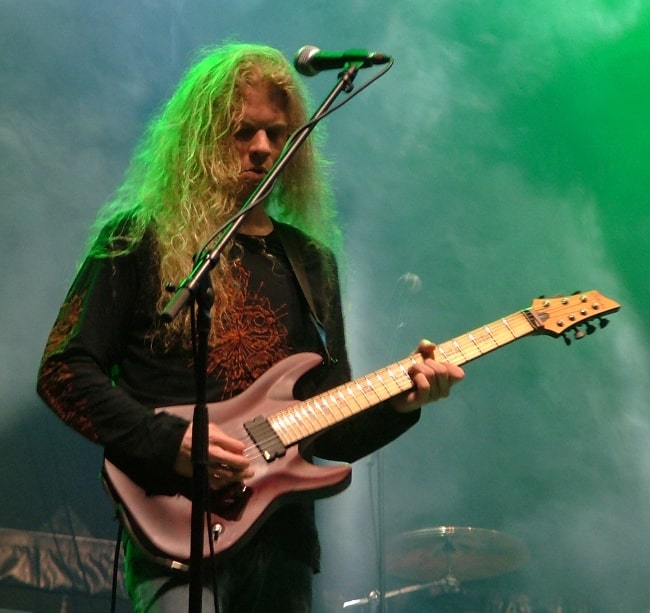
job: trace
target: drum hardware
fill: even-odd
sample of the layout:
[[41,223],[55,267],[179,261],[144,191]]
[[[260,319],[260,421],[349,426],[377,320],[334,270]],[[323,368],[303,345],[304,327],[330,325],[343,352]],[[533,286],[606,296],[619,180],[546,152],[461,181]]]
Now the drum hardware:
[[[530,559],[528,548],[518,540],[499,531],[470,527],[439,526],[400,534],[390,541],[386,549],[387,559],[386,570],[395,577],[420,582],[386,592],[382,599],[389,599],[426,590],[434,597],[444,594],[452,594],[461,592],[461,581],[472,581],[491,578],[517,570]],[[373,590],[367,596],[343,602],[343,609],[364,605],[376,605],[383,596],[379,591]]]
[[[388,591],[384,594],[384,599],[388,599],[425,590],[429,590],[430,592],[436,594],[441,593],[460,592],[460,584],[452,577],[446,577],[438,581],[411,585],[401,588]],[[372,590],[366,597],[358,598],[347,601],[343,603],[343,609],[349,608],[357,606],[378,603],[381,597],[381,592],[377,590]]]

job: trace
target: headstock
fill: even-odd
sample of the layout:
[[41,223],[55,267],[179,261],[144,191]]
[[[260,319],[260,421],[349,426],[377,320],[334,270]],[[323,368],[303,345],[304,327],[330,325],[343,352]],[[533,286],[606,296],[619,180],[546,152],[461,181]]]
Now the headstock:
[[[597,330],[590,321],[597,319],[601,328],[605,327],[609,321],[604,316],[618,311],[620,307],[619,303],[604,296],[595,290],[585,292],[577,292],[569,296],[561,296],[549,298],[544,297],[534,300],[530,309],[530,313],[534,318],[539,333],[546,333],[556,337],[564,336],[565,342],[570,343],[570,339],[565,335],[569,331],[575,329],[575,338],[578,339]],[[584,327],[577,329],[583,323]]]

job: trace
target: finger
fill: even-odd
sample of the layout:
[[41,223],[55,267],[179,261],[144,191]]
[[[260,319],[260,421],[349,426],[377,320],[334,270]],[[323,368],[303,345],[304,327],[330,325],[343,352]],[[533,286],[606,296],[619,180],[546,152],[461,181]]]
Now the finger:
[[214,424],[209,424],[208,431],[208,443],[216,445],[224,449],[224,450],[238,454],[242,453],[245,447],[243,442],[228,435],[220,428]]
[[435,354],[436,344],[426,339],[424,339],[419,342],[416,352],[420,353],[423,357],[428,358],[433,358]]
[[242,454],[233,454],[225,451],[218,447],[211,447],[208,451],[208,465],[211,470],[220,472],[220,474],[229,474],[248,469],[250,465],[250,461],[248,457]]
[[220,478],[233,480],[231,479],[239,480],[253,476],[254,472],[250,464],[242,468],[237,468],[231,465],[223,463],[210,463],[208,469],[212,474],[219,475]]
[[227,435],[219,428],[215,424],[210,424],[208,444],[208,451],[209,465],[215,468],[221,466],[230,468],[233,470],[241,470],[249,467],[249,460],[244,454],[245,447],[244,443]]
[[448,371],[445,366],[439,363],[431,361],[427,361],[427,363],[420,366],[412,375],[413,380],[416,387],[417,395],[418,399],[424,402],[430,402],[449,395],[451,386]]
[[212,489],[220,489],[228,485],[235,483],[239,483],[243,484],[246,480],[251,479],[254,475],[254,471],[250,468],[240,471],[234,471],[224,468],[219,468],[208,473],[209,484]]

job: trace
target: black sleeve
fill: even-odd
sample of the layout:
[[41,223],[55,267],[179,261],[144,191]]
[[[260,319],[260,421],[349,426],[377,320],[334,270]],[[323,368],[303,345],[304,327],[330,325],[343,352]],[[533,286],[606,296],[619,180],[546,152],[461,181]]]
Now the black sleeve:
[[81,267],[60,310],[48,340],[38,375],[37,391],[48,406],[68,425],[89,439],[104,446],[106,457],[144,486],[157,489],[172,475],[172,466],[188,423],[176,417],[156,413],[136,400],[113,381],[112,373],[120,362],[127,340],[140,285],[140,263],[136,254],[111,258],[88,258]]

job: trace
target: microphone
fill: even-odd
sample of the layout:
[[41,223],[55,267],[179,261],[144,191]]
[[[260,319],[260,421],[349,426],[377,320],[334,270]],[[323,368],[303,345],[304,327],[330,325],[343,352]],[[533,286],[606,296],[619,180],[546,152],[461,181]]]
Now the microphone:
[[306,45],[297,51],[294,60],[294,66],[299,73],[305,76],[313,76],[324,70],[343,68],[347,63],[360,63],[362,68],[387,63],[391,61],[392,57],[379,53],[371,52],[361,49],[352,49],[340,52],[321,51],[318,47]]

